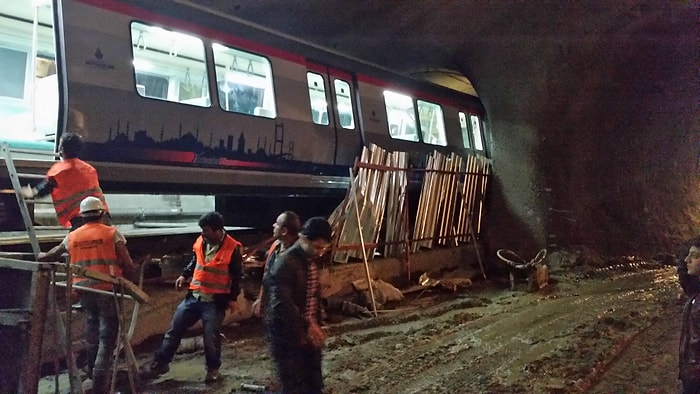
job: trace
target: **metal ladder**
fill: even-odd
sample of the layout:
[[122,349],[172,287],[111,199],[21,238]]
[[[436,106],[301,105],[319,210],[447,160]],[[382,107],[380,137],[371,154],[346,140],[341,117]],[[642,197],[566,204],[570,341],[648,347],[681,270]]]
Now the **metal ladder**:
[[[56,319],[56,335],[65,356],[68,369],[70,393],[84,393],[73,350],[75,343],[70,328],[72,324],[72,306],[70,300],[72,277],[72,271],[68,261],[61,270],[66,272],[65,283],[57,283],[55,270],[51,273],[52,283],[49,289],[49,306],[53,312]],[[25,198],[22,193],[22,187],[20,179],[44,179],[45,175],[18,172],[11,153],[22,153],[56,158],[58,154],[37,150],[11,148],[7,142],[1,142],[0,147],[0,154],[4,160],[29,240],[36,261],[41,252],[36,229],[29,211],[28,203],[43,204],[52,204],[52,202]],[[119,330],[117,346],[114,356],[113,371],[111,391],[115,389],[116,372],[122,365],[126,367],[131,390],[136,393],[136,387],[139,383],[138,378],[138,367],[130,341],[135,329],[139,307],[139,303],[135,302],[129,322],[129,326],[126,330],[126,312],[123,308],[123,300],[133,298],[121,291],[103,292],[114,297],[117,304],[119,319]],[[60,316],[55,289],[57,285],[66,287],[66,321]],[[140,264],[138,289],[142,288],[143,278],[143,271],[145,264]],[[59,226],[39,226],[43,229],[52,230],[65,228]],[[119,355],[123,352],[125,358],[124,362],[120,362]]]
[[[28,235],[32,251],[37,259],[40,251],[37,233],[28,208],[28,203],[39,204],[52,204],[51,202],[25,198],[21,191],[22,187],[20,179],[44,179],[45,175],[29,173],[18,173],[11,153],[21,153],[56,158],[57,154],[53,152],[49,152],[38,150],[11,148],[7,142],[0,143],[0,154],[4,160],[8,173],[20,211],[24,225]],[[52,226],[42,226],[42,228],[51,229],[62,229],[62,227]]]
[[[29,211],[28,203],[39,204],[52,204],[52,202],[25,198],[22,192],[21,180],[32,179],[45,179],[45,175],[30,173],[18,173],[12,153],[28,154],[56,159],[57,153],[39,150],[11,148],[7,142],[1,142],[0,147],[0,154],[4,160],[5,164],[14,192],[35,260],[37,261],[41,251],[36,229]],[[55,291],[56,275],[55,269],[51,273],[51,284],[48,292],[49,306],[56,320],[56,335],[61,348],[65,355],[68,368],[69,381],[71,393],[83,393],[82,384],[72,349],[73,345],[71,330],[66,328],[71,326],[72,312],[69,304],[66,313],[67,323],[60,315]],[[41,226],[42,229],[65,229],[59,226]],[[70,272],[67,279],[70,280]]]

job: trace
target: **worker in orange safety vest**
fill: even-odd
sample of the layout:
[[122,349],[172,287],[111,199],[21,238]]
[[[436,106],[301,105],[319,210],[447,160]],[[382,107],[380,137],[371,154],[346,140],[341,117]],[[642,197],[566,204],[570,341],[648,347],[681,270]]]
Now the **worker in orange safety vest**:
[[62,227],[70,227],[72,231],[82,224],[82,219],[79,213],[79,204],[87,196],[97,197],[102,203],[107,213],[103,219],[106,224],[111,224],[111,218],[108,213],[108,208],[98,180],[97,172],[94,167],[78,158],[83,146],[82,136],[70,132],[63,135],[60,142],[59,151],[62,161],[53,164],[46,174],[46,178],[36,186],[23,188],[22,193],[25,198],[41,197],[51,194],[58,221]]
[[205,383],[217,382],[220,378],[219,369],[221,365],[221,342],[220,331],[227,310],[232,314],[237,308],[236,300],[240,292],[240,281],[242,273],[242,244],[225,233],[223,217],[217,212],[209,212],[201,217],[198,224],[202,231],[193,246],[193,258],[175,282],[176,290],[185,289],[187,280],[191,278],[186,297],[178,306],[161,344],[148,368],[143,371],[141,377],[145,379],[155,378],[169,371],[169,364],[172,360],[185,331],[201,319],[203,328],[203,340],[206,368]]
[[[88,196],[80,202],[79,211],[84,223],[81,227],[69,233],[63,242],[46,253],[40,253],[38,260],[43,261],[53,260],[67,250],[70,257],[70,264],[116,277],[133,274],[136,267],[129,254],[124,236],[114,227],[101,223],[105,213],[105,207],[101,200],[93,196]],[[92,380],[92,393],[109,393],[113,355],[116,347],[119,327],[119,322],[112,284],[93,279],[75,276],[72,282],[80,298],[80,305],[86,316],[87,365],[84,370]]]

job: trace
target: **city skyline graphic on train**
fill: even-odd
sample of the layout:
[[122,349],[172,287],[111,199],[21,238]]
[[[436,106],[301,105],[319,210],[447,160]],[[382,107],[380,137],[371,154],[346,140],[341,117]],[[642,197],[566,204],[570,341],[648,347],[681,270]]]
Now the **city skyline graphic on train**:
[[215,137],[213,132],[202,132],[198,126],[191,130],[186,130],[180,121],[178,126],[177,137],[165,137],[171,134],[163,122],[158,133],[152,133],[147,129],[132,130],[128,120],[123,127],[121,121],[117,121],[116,126],[109,126],[108,139],[105,143],[87,142],[83,157],[87,159],[98,159],[119,162],[142,163],[165,163],[177,165],[189,165],[204,167],[246,168],[260,170],[280,170],[290,172],[327,172],[331,166],[315,164],[307,161],[294,160],[294,142],[285,138],[283,124],[276,124],[273,136],[270,140],[266,135],[257,136],[254,149],[249,147],[244,132],[229,134],[224,138]]

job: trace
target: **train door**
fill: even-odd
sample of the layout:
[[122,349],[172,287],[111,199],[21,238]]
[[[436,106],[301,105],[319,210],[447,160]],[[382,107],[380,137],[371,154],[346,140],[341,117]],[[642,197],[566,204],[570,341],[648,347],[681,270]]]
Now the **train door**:
[[331,68],[325,65],[311,63],[307,63],[307,80],[310,102],[311,117],[315,128],[327,132],[333,133],[334,144],[333,149],[334,164],[341,165],[351,165],[354,161],[355,157],[360,153],[362,141],[358,123],[358,105],[355,93],[357,84],[355,76],[351,73]]

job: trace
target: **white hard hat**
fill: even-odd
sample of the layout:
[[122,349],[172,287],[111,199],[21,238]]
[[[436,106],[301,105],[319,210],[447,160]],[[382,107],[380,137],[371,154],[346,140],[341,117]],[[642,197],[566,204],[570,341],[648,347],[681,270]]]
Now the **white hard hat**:
[[81,216],[99,216],[106,209],[101,201],[101,200],[96,197],[92,196],[88,196],[81,201],[80,206],[80,212]]

